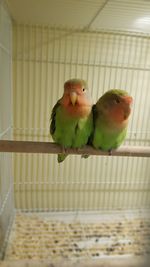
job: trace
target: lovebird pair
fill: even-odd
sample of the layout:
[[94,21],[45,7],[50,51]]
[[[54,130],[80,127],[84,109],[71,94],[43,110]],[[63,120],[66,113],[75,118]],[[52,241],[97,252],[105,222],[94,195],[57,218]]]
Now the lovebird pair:
[[64,148],[64,153],[58,155],[58,162],[62,162],[66,158],[67,154],[65,152],[65,148],[80,148],[87,144],[91,145],[97,149],[101,149],[106,151],[110,151],[119,147],[124,140],[126,135],[127,130],[128,120],[131,110],[132,97],[125,91],[118,89],[109,90],[103,95],[102,95],[94,106],[91,99],[86,81],[79,79],[71,79],[66,81],[64,85],[64,92],[62,98],[58,100],[54,107],[53,106],[51,117],[50,132],[54,141],[59,144]]

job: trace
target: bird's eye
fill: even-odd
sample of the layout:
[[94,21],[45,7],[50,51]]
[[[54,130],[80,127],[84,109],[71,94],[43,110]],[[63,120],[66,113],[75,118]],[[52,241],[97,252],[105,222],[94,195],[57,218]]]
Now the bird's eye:
[[84,93],[85,89],[85,88],[83,88],[82,90]]
[[120,100],[117,98],[113,100],[115,101],[114,102],[118,104],[119,102],[120,104]]

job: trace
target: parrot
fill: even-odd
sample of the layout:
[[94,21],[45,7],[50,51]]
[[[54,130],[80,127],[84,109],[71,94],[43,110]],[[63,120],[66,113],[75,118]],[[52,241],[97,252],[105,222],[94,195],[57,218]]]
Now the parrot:
[[91,141],[92,142],[92,146],[97,149],[101,149],[105,151],[108,151],[111,156],[112,149],[116,149],[117,148],[121,145],[124,140],[126,136],[129,116],[131,112],[131,105],[133,101],[133,99],[126,91],[119,89],[111,89],[102,95],[93,107],[93,112],[94,128]]
[[89,93],[88,86],[86,81],[81,79],[73,78],[74,79],[67,80],[64,84],[64,91],[63,95],[57,102],[54,106],[51,113],[50,133],[54,141],[62,146],[63,150],[61,154],[58,154],[57,161],[58,159],[58,163],[64,161],[67,155],[65,149],[68,148],[80,148],[87,144],[89,138],[93,130],[93,125],[92,100]]

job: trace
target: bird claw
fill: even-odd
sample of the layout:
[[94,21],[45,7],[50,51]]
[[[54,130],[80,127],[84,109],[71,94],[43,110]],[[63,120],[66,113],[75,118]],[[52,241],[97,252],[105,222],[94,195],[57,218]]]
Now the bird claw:
[[66,148],[62,146],[62,151],[61,152],[62,154],[66,154],[67,153],[67,149]]
[[81,154],[81,158],[87,159],[90,155],[87,154],[83,154],[82,156]]

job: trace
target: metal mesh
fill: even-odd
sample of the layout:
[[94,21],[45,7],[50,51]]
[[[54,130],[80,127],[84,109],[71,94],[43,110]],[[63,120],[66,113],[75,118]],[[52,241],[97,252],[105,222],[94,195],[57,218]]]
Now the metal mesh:
[[[55,29],[37,26],[16,25],[13,29],[14,39],[13,65],[14,69],[14,139],[21,140],[50,140],[49,129],[49,122],[51,109],[63,92],[63,82],[72,77],[81,77],[88,80],[90,90],[95,102],[105,90],[112,88],[121,88],[126,90],[133,96],[134,102],[133,112],[131,116],[127,138],[125,144],[132,145],[149,145],[150,136],[149,121],[149,99],[150,95],[149,84],[150,39],[148,35],[132,33],[110,32],[95,32]],[[143,158],[126,158],[91,157],[85,161],[78,156],[69,156],[62,165],[58,165],[55,155],[34,155],[14,154],[15,201],[17,209],[38,211],[45,210],[87,210],[110,209],[128,209],[149,208],[150,202],[150,168],[149,159]]]
[[[111,256],[145,255],[149,254],[150,238],[149,233],[150,228],[149,219],[140,216],[136,218],[120,217],[121,210],[131,209],[129,210],[150,209],[150,166],[148,158],[131,158],[91,157],[85,161],[78,156],[69,156],[62,165],[58,165],[55,155],[33,155],[17,154],[13,155],[13,173],[11,163],[11,155],[1,153],[0,158],[0,259],[4,252],[7,242],[6,259],[54,259],[58,258],[83,259],[95,259]],[[149,106],[150,92],[149,88],[150,72],[150,35],[130,32],[97,31],[66,29],[62,29],[38,26],[13,25],[13,113],[11,107],[11,22],[7,12],[0,1],[0,134],[0,139],[10,139],[12,127],[12,112],[13,114],[13,138],[17,140],[28,140],[47,141],[51,140],[49,134],[49,121],[51,109],[63,92],[63,84],[65,80],[74,77],[81,77],[87,80],[94,102],[107,90],[111,88],[119,88],[127,90],[134,97],[134,106],[130,122],[127,138],[125,144],[148,146],[150,142],[150,126],[149,122],[150,112]],[[40,211],[70,211],[77,212],[82,211],[104,210],[109,215],[109,211],[119,209],[119,214],[102,221],[102,214],[97,221],[90,213],[87,222],[77,217],[69,221],[68,213],[66,213],[66,220],[54,220],[55,212],[50,216],[39,215]],[[37,215],[29,215],[21,214],[16,216],[11,233],[10,238],[8,238],[15,208],[21,211],[37,211]],[[15,206],[14,208],[13,196],[15,196]],[[108,4],[108,12],[112,4]],[[94,23],[91,21],[88,26]]]
[[[12,127],[12,122],[11,89],[11,30],[12,32],[11,25],[11,21],[5,8],[1,0],[0,2],[0,139],[11,139]],[[14,192],[12,174],[12,156],[7,153],[0,153],[0,260],[3,255],[3,252],[6,244],[5,240],[8,235],[10,225],[12,221],[13,215],[14,204],[13,193]]]

